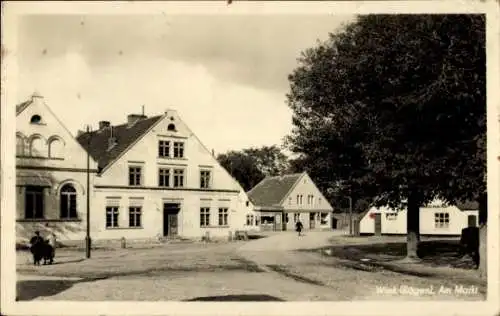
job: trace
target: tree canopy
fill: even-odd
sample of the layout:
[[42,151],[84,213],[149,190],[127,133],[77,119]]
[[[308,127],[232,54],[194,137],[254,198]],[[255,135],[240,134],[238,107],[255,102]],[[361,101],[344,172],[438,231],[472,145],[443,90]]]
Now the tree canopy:
[[293,112],[293,130],[287,141],[290,150],[300,155],[293,165],[306,165],[320,185],[330,185],[340,180],[347,181],[354,194],[368,198],[377,206],[408,207],[408,230],[418,234],[418,207],[438,196],[450,202],[469,199],[479,199],[485,192],[486,155],[484,142],[486,133],[486,87],[485,18],[481,15],[449,15],[377,15],[361,16],[338,33],[331,34],[328,40],[304,51],[299,60],[299,65],[289,77],[290,89],[288,103]]
[[272,176],[282,174],[288,170],[288,157],[283,153],[279,147],[275,146],[264,146],[259,148],[250,148],[239,151],[231,151],[218,155],[217,159],[222,166],[238,181],[247,192],[252,188],[266,176]]

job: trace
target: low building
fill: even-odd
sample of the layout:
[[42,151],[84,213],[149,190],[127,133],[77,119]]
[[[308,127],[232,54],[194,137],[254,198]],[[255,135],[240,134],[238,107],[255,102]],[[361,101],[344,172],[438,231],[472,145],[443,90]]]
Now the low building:
[[[86,231],[87,187],[87,153],[63,124],[50,109],[45,102],[42,96],[35,94],[28,100],[16,106],[16,236],[19,241],[27,241],[37,229],[44,236],[53,231],[59,239],[83,239]],[[89,182],[92,187],[98,164],[91,158],[89,164]]]
[[248,216],[255,221],[247,221],[247,226],[256,227],[262,231],[282,231],[295,229],[295,223],[299,220],[301,221],[305,230],[314,230],[321,229],[326,230],[331,229],[331,215],[333,208],[314,183],[307,173],[299,173],[265,178],[247,193],[254,211]]
[[107,121],[99,121],[99,129],[88,133],[82,133],[77,137],[78,141],[98,163],[99,171],[95,179],[92,195],[91,215],[92,235],[98,239],[169,237],[199,238],[205,236],[226,238],[237,230],[245,230],[245,217],[249,210],[247,196],[239,184],[217,161],[213,155],[181,119],[176,110],[167,110],[164,114],[150,117],[140,114],[129,114],[126,123],[114,126]]
[[[461,230],[466,227],[478,225],[478,204],[473,202],[463,203],[458,203],[455,205],[449,205],[439,200],[435,200],[427,205],[420,208],[420,235],[451,235],[456,236],[461,234]],[[372,207],[363,214],[359,226],[360,234],[377,234],[375,235],[387,234],[402,235],[407,233],[407,209],[395,210],[385,207],[378,208]]]

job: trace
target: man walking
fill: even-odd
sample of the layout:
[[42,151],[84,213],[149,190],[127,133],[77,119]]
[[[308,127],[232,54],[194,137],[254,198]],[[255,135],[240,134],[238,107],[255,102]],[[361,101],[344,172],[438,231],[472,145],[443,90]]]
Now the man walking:
[[298,221],[296,223],[296,231],[298,232],[298,236],[301,236],[301,232],[303,228],[303,226],[299,218]]

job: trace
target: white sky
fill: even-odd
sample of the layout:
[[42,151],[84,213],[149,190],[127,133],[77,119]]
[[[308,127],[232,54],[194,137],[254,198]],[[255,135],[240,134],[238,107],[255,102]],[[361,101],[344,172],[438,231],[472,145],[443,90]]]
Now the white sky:
[[174,108],[208,148],[214,149],[217,153],[254,146],[281,144],[281,139],[291,131],[291,112],[285,102],[285,95],[289,89],[287,77],[297,65],[296,60],[303,50],[314,45],[317,39],[325,39],[343,23],[351,20],[354,16],[311,15],[225,16],[168,16],[164,15],[134,16],[104,16],[35,15],[23,17],[20,22],[18,42],[19,102],[26,100],[35,90],[43,95],[48,105],[73,133],[90,123],[96,127],[99,120],[109,120],[115,125],[125,122],[127,114],[141,112],[141,105],[145,105],[147,115],[162,114],[166,108]]

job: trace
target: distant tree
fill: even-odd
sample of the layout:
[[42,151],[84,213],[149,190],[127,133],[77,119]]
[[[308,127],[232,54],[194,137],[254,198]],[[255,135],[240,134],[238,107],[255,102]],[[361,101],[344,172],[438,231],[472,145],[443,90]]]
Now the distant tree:
[[347,181],[353,193],[370,201],[376,206],[387,205],[394,208],[407,207],[407,258],[416,260],[419,238],[419,207],[437,196],[452,201],[485,196],[484,174],[485,170],[485,154],[478,140],[485,136],[485,32],[484,17],[480,15],[371,15],[360,17],[337,34],[331,34],[329,39],[302,53],[298,66],[289,77],[290,85],[288,103],[293,112],[293,130],[287,141],[290,150],[300,156],[294,165],[306,166],[322,186],[332,186],[340,180]]
[[239,182],[247,192],[265,177],[283,174],[288,170],[288,157],[283,153],[279,147],[275,146],[265,146],[260,148],[251,148],[238,151],[230,151],[226,153],[218,155],[217,159],[222,166]]

